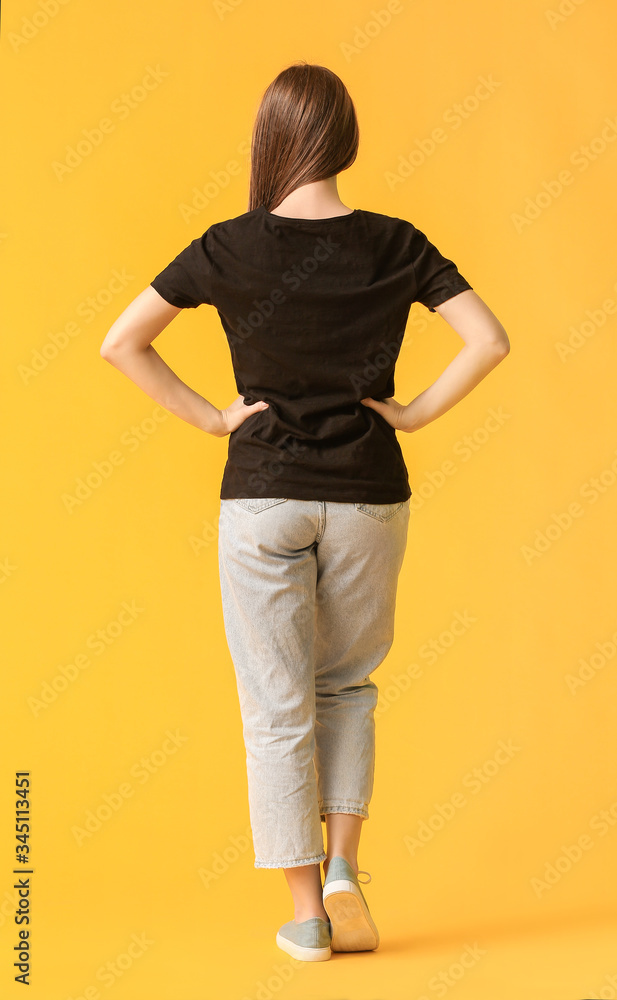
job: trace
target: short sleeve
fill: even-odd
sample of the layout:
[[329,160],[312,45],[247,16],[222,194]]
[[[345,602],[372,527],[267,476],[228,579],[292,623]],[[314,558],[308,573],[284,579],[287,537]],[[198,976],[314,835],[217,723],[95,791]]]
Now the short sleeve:
[[195,239],[184,249],[161,271],[153,279],[150,284],[169,303],[180,308],[195,308],[201,304],[212,305],[211,290],[212,264],[208,229],[203,235]]
[[473,288],[466,278],[461,274],[453,261],[442,255],[435,245],[428,240],[424,233],[414,227],[411,243],[412,255],[412,264],[416,281],[416,292],[414,301],[418,301],[431,311],[436,312],[435,307],[461,292]]

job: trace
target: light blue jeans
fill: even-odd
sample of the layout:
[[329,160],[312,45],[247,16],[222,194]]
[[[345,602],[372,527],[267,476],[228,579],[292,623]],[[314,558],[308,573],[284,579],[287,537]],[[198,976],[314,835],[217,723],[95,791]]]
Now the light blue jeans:
[[220,499],[218,555],[225,632],[235,671],[246,753],[249,809],[256,868],[283,868],[319,863],[326,858],[321,825],[327,813],[353,813],[366,819],[373,788],[375,757],[374,711],[379,691],[369,675],[382,663],[393,642],[396,589],[407,541],[409,501],[380,504],[273,498]]

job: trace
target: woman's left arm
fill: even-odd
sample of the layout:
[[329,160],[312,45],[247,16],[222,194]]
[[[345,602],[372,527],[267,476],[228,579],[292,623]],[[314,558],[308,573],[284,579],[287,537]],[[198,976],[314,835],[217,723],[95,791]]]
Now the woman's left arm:
[[154,349],[152,342],[182,310],[165,299],[149,284],[127,307],[111,326],[100,348],[100,355],[124,374],[156,402],[170,412],[196,427],[218,437],[225,436],[237,428],[250,415],[267,407],[263,400],[246,407],[240,394],[226,409],[220,410],[181,380]]

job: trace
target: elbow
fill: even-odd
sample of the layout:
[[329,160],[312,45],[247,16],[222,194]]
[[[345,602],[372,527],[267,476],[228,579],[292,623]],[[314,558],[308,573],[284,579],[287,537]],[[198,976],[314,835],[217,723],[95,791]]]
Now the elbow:
[[109,362],[113,362],[117,356],[119,350],[122,345],[119,338],[116,333],[109,330],[100,347],[99,352],[101,357]]
[[126,345],[126,336],[124,336],[120,324],[116,321],[108,330],[99,350],[100,356],[105,360],[112,362],[117,355],[119,350]]
[[104,341],[103,342],[99,351],[100,356],[105,360],[111,363],[113,351],[111,346]]
[[102,358],[113,366],[115,367],[119,367],[119,360],[120,354],[117,345],[103,342],[100,348],[99,353]]
[[500,327],[493,337],[489,341],[490,347],[492,351],[498,358],[500,360],[504,359],[510,352],[510,341],[504,328]]
[[509,341],[504,342],[500,341],[492,347],[493,352],[499,361],[504,360],[510,352],[510,345]]

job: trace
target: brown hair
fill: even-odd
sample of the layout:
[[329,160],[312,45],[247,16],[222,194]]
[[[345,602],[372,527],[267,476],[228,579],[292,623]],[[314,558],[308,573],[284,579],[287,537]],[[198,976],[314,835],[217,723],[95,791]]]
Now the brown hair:
[[282,70],[267,88],[263,96],[254,122],[251,151],[251,168],[248,212],[263,204],[268,211],[278,206],[284,198],[299,186],[335,175],[351,166],[357,156],[359,133],[355,107],[343,82],[334,72],[323,66],[300,61]]

